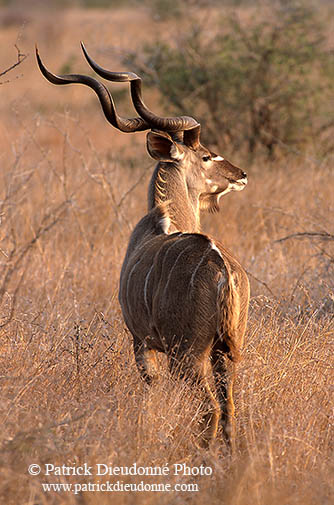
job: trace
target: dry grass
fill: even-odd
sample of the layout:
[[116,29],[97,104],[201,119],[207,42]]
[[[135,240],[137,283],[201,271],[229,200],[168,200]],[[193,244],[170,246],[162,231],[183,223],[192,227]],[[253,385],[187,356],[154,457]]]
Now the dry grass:
[[[0,291],[1,311],[0,490],[2,504],[151,504],[203,503],[240,505],[259,504],[309,505],[333,503],[333,413],[331,377],[333,373],[333,273],[334,241],[311,236],[276,241],[296,232],[333,232],[333,172],[330,163],[323,165],[302,154],[288,156],[268,167],[262,160],[247,169],[251,180],[245,192],[225,197],[220,215],[204,217],[204,229],[223,241],[237,254],[252,276],[252,302],[243,360],[240,366],[236,391],[238,435],[236,454],[230,459],[218,442],[207,452],[196,449],[194,438],[199,405],[195,394],[163,373],[160,382],[147,392],[135,368],[129,335],[125,331],[117,299],[119,271],[131,228],[145,211],[146,188],[152,165],[144,151],[144,135],[128,136],[114,131],[106,124],[90,91],[76,86],[58,89],[48,84],[39,76],[32,55],[35,39],[49,67],[57,71],[77,48],[80,37],[87,41],[88,47],[126,46],[127,35],[134,40],[137,31],[133,20],[125,31],[130,14],[120,10],[109,14],[110,20],[101,12],[54,13],[62,23],[55,23],[48,13],[32,13],[19,42],[22,50],[31,56],[18,68],[23,77],[1,87],[1,166]],[[167,482],[196,482],[200,488],[199,493],[115,493],[42,493],[41,482],[96,482],[105,478],[31,476],[26,472],[30,463],[79,465],[85,462],[129,466],[136,462],[147,467],[184,462],[191,466],[207,465],[213,467],[213,477],[168,477]],[[1,46],[9,49],[0,66],[5,69],[13,62],[10,53],[18,28],[12,25],[0,33]],[[75,66],[81,71],[88,70],[79,56]],[[162,26],[142,31],[148,38]],[[140,482],[141,477],[123,477],[124,481]],[[120,38],[109,29],[115,21]],[[141,20],[149,26],[145,11],[140,12]],[[93,30],[103,20],[97,39]],[[50,35],[60,43],[55,51]]]

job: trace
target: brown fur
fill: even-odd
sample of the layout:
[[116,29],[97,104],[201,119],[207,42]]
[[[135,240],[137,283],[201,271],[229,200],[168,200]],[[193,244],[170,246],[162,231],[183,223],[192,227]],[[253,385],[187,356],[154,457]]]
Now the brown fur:
[[[200,144],[200,124],[192,117],[161,118],[147,109],[141,98],[141,78],[131,72],[109,72],[94,62],[82,44],[86,60],[98,74],[110,81],[130,83],[132,100],[139,117],[126,119],[118,115],[109,90],[95,78],[79,74],[57,76],[49,71],[42,62],[36,46],[36,55],[39,68],[47,80],[58,85],[81,83],[93,89],[98,97],[107,120],[115,127],[126,133],[147,130],[147,148],[150,155],[159,162],[150,181],[148,200],[148,214],[141,219],[132,234],[121,272],[119,298],[125,321],[134,338],[134,350],[139,370],[145,380],[149,383],[156,363],[155,352],[160,351],[167,354],[171,371],[176,371],[202,387],[206,412],[203,416],[202,427],[204,446],[216,436],[219,419],[227,441],[231,438],[234,407],[232,395],[235,365],[228,385],[225,356],[235,363],[239,359],[246,325],[249,289],[247,276],[239,264],[225,249],[200,232],[200,210],[218,211],[220,197],[232,190],[240,191],[247,183],[246,173]],[[216,392],[212,391],[208,377],[212,369],[215,378]]]
[[[249,285],[247,276],[241,266],[225,248],[204,234],[199,233],[199,211],[202,199],[219,201],[216,185],[224,193],[228,184],[236,184],[245,174],[225,160],[211,161],[209,174],[204,173],[203,153],[211,153],[200,145],[196,153],[179,142],[169,139],[156,133],[149,149],[150,154],[157,158],[161,149],[163,161],[157,165],[149,187],[149,213],[141,219],[132,234],[121,273],[119,298],[125,321],[133,336],[136,361],[142,377],[150,384],[157,370],[156,352],[166,353],[171,371],[202,387],[203,395],[202,443],[205,447],[216,436],[220,420],[225,440],[232,442],[234,435],[233,419],[234,415],[233,390],[235,375],[235,364],[239,361],[246,326],[249,295]],[[209,378],[213,374],[215,387],[213,391]],[[167,161],[169,151],[171,159]]]

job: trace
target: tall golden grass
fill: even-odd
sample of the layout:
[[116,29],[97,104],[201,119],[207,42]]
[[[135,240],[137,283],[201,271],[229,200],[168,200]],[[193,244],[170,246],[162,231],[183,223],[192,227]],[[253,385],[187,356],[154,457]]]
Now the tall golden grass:
[[[39,75],[33,56],[33,43],[37,40],[47,66],[57,72],[75,54],[75,69],[87,73],[87,67],[79,57],[78,42],[82,37],[90,48],[127,47],[127,40],[153,36],[162,26],[152,26],[145,11],[138,12],[145,29],[138,33],[133,11],[102,11],[30,12],[24,30],[12,24],[0,32],[0,44],[9,51],[1,56],[1,68],[7,68],[15,58],[14,42],[20,31],[19,47],[30,57],[10,75],[19,78],[1,86],[1,158],[0,325],[1,359],[0,442],[1,504],[151,504],[205,503],[233,505],[263,504],[308,505],[333,503],[333,410],[331,377],[333,373],[333,196],[334,174],[330,158],[325,162],[312,159],[312,153],[291,154],[269,165],[262,159],[245,168],[241,159],[230,160],[248,170],[249,184],[244,192],[225,196],[220,214],[203,217],[203,229],[225,243],[240,259],[250,275],[252,286],[251,308],[242,363],[239,367],[236,391],[237,443],[235,455],[229,456],[218,440],[208,452],[196,448],[196,422],[200,407],[195,391],[169,377],[162,362],[160,381],[149,390],[141,382],[134,363],[130,336],[125,330],[117,299],[119,272],[130,231],[145,210],[146,188],[153,166],[145,152],[145,134],[123,135],[105,124],[93,93],[81,87],[54,88]],[[167,476],[158,482],[199,484],[199,492],[147,493],[43,492],[42,483],[102,482],[113,477],[33,476],[28,473],[29,464],[79,465],[86,464],[171,466],[180,462],[192,467],[203,465],[213,468],[212,476]],[[155,482],[151,477],[125,476],[123,482]]]

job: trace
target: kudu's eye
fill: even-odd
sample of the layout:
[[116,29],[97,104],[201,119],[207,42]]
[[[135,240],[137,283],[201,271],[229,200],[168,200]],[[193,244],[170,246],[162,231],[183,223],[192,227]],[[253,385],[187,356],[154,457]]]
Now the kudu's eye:
[[211,159],[212,158],[208,155],[204,155],[202,158],[203,161],[206,162],[210,161]]

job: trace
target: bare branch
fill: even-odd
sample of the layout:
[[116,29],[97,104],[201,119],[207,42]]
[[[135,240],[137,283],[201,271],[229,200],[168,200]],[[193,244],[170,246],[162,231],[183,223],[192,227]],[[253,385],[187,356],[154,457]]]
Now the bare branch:
[[326,232],[297,232],[299,233],[294,233],[276,240],[275,239],[274,243],[279,243],[283,242],[292,238],[318,238],[324,240],[334,240],[334,235],[331,234]]
[[[11,71],[23,62],[28,56],[28,54],[26,54],[22,53],[16,42],[14,46],[16,48],[17,52],[17,61],[9,67],[6,69],[0,72],[0,77],[4,76],[5,75]],[[7,81],[1,82],[0,83],[1,84],[9,83],[10,82],[8,79]],[[15,77],[18,78],[18,77],[19,76]]]
[[247,270],[246,271],[247,275],[252,278],[257,282],[266,288],[271,295],[276,299],[277,299],[277,297],[273,291],[271,289],[266,282],[263,281],[258,278],[253,274]]
[[[66,200],[56,207],[53,211],[46,215],[44,217],[38,229],[35,233],[33,237],[18,250],[17,250],[14,236],[14,247],[11,253],[5,274],[4,275],[0,287],[0,302],[1,302],[6,291],[8,285],[13,275],[18,269],[23,260],[36,242],[46,233],[58,223],[66,211],[70,200]],[[16,289],[13,296],[16,296],[17,291]],[[23,278],[23,275],[20,280],[18,287]]]
[[147,174],[147,169],[145,169],[141,174],[137,180],[122,196],[117,204],[117,208],[119,209],[122,205],[123,203],[126,199],[134,190],[142,181]]

